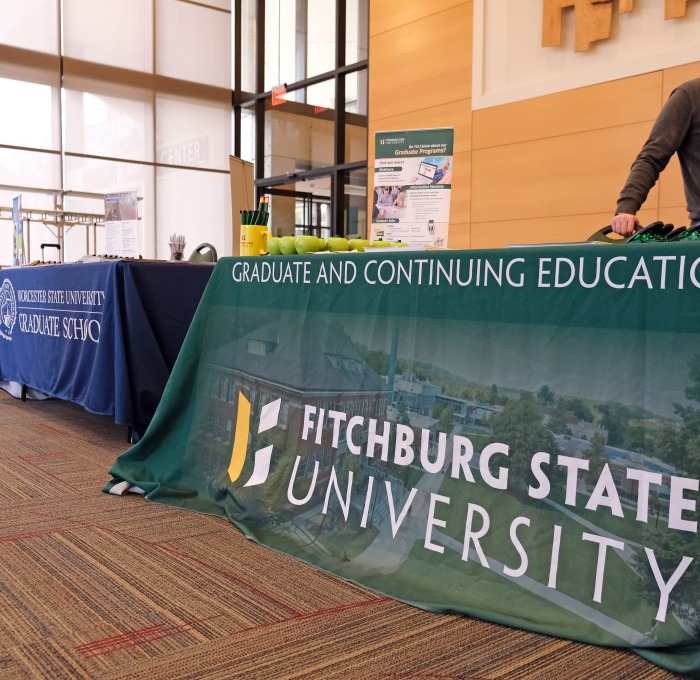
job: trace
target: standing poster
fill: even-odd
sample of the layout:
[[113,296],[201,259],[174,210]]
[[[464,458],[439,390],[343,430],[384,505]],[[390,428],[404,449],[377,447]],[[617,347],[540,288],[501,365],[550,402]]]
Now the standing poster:
[[374,193],[371,224],[370,240],[401,241],[417,246],[447,247],[453,162],[454,127],[429,129],[388,131],[375,133],[375,157],[373,189]]
[[13,198],[13,206],[12,210],[13,218],[13,266],[20,266],[25,264],[23,222],[21,214],[21,194]]
[[138,200],[136,191],[125,192],[105,195],[106,254],[121,257],[138,257]]

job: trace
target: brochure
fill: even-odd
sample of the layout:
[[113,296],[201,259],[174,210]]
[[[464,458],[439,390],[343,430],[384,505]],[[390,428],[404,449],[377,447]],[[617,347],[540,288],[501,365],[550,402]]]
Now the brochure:
[[370,240],[402,241],[413,245],[447,247],[453,161],[454,128],[436,128],[434,129],[386,131],[375,133],[375,157],[373,189],[374,193],[370,234]]

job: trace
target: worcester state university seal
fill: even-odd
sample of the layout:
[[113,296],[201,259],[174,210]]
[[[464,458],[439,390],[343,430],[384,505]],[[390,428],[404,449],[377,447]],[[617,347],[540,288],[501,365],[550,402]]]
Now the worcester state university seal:
[[0,288],[0,336],[7,340],[11,340],[11,335],[16,319],[16,305],[15,292],[10,279],[4,279]]

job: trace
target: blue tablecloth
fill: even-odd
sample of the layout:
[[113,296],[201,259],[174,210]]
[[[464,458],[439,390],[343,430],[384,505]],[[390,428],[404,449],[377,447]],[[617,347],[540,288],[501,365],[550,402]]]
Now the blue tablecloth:
[[207,264],[109,261],[7,269],[0,271],[0,380],[16,382],[53,397],[77,403],[96,414],[113,415],[116,423],[131,426],[136,439],[144,433],[156,408],[213,267]]

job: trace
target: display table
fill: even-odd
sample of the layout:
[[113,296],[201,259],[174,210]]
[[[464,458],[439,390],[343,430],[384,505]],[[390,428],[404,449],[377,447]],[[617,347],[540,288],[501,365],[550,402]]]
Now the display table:
[[213,265],[163,262],[108,261],[92,263],[62,264],[0,270],[0,380],[18,384],[45,395],[77,403],[94,413],[114,416],[116,422],[133,428],[135,439],[143,434],[155,410],[203,291],[213,271]]
[[630,648],[665,667],[686,672],[700,669],[697,633],[700,614],[697,525],[698,475],[700,468],[700,246],[650,243],[414,253],[403,252],[221,259],[205,292],[161,402],[145,437],[116,461],[107,490],[117,493],[136,486],[153,501],[226,517],[253,539],[391,596],[434,611],[459,612],[535,631],[598,644]]

